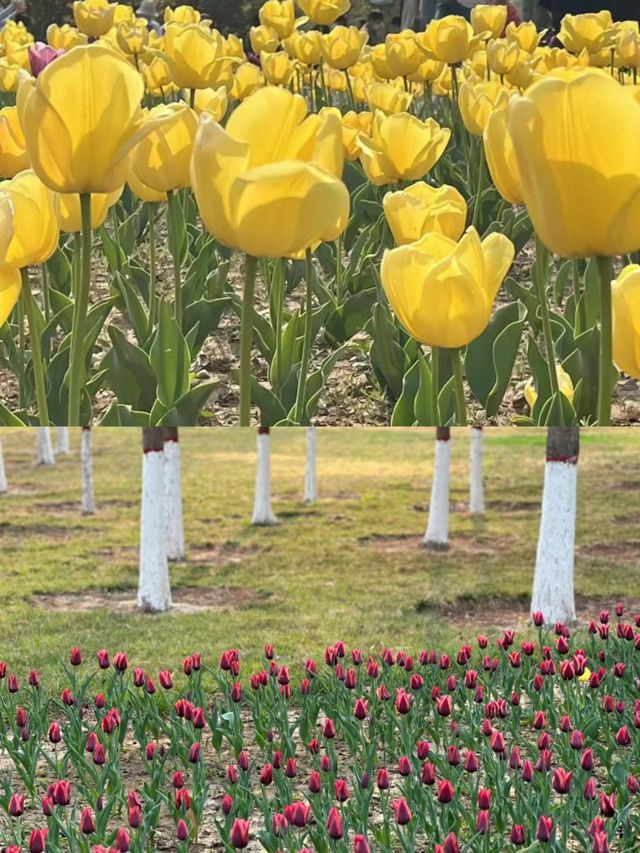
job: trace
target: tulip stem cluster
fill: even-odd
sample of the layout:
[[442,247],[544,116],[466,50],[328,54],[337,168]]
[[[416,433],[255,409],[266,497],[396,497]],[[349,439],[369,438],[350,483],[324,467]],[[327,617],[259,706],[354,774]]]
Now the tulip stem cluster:
[[80,425],[80,407],[83,384],[84,365],[86,356],[84,344],[85,325],[89,302],[89,296],[91,277],[92,226],[91,213],[91,193],[82,193],[80,197],[82,228],[81,272],[76,281],[77,290],[74,295],[75,299],[70,358],[69,384],[68,423],[71,427]]
[[253,309],[256,276],[258,261],[256,257],[246,254],[245,259],[245,268],[241,325],[240,358],[240,381],[239,426],[250,426],[251,402],[251,360],[253,336]]

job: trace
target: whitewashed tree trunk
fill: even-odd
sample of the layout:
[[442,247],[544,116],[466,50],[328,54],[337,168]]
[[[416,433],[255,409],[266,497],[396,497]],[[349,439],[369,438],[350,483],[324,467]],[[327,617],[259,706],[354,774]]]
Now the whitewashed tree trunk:
[[95,504],[93,478],[92,451],[92,436],[91,427],[87,426],[82,428],[81,443],[81,510],[83,515],[91,515],[95,513]]
[[484,514],[485,507],[482,464],[483,444],[483,432],[482,427],[472,427],[471,433],[470,454],[470,489],[469,510],[471,514],[478,515]]
[[257,465],[255,495],[252,519],[252,525],[271,525],[276,524],[277,520],[272,510],[271,501],[270,458],[270,431],[268,427],[260,427],[258,431],[257,446]]
[[182,561],[185,557],[182,496],[181,487],[181,463],[178,427],[164,428],[165,502],[167,556],[170,561]]
[[314,426],[307,427],[306,442],[306,459],[304,489],[304,501],[311,503],[317,501],[317,483],[316,464],[317,454],[316,450],[317,432]]
[[62,427],[58,426],[56,429],[56,452],[60,454],[67,455],[70,453],[69,427]]
[[162,428],[143,428],[143,459],[142,482],[138,605],[141,610],[148,612],[162,612],[171,608],[171,597],[166,546],[166,523],[164,505],[164,441]]
[[547,624],[575,622],[576,617],[574,591],[574,558],[579,447],[579,429],[575,427],[554,427],[548,429],[547,450],[540,525],[531,606],[531,612],[541,611]]
[[54,465],[55,461],[53,448],[51,440],[50,431],[48,427],[36,427],[37,437],[37,465],[42,466],[49,466]]
[[2,446],[2,442],[0,440],[0,494],[5,494],[8,490],[8,485],[6,475],[4,460],[3,450]]
[[446,427],[438,427],[436,431],[436,441],[433,477],[427,529],[423,540],[424,546],[437,550],[443,550],[448,549],[449,505],[450,471],[450,454],[451,450],[450,429]]

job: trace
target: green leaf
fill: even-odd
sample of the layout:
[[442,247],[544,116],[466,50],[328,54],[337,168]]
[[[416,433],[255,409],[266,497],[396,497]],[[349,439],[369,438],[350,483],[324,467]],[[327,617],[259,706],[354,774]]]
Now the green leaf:
[[341,343],[348,340],[363,329],[371,315],[372,308],[376,301],[377,293],[375,287],[359,292],[351,296],[328,316],[325,325],[325,333],[329,341],[333,343]]
[[107,371],[107,384],[115,394],[119,401],[132,409],[149,412],[156,397],[157,382],[148,355],[143,350],[127,340],[124,334],[115,326],[110,326],[108,332],[113,348],[106,354],[101,363],[101,367]]
[[173,315],[171,307],[165,302],[161,302],[159,306],[159,321],[156,333],[149,353],[149,357],[157,382],[157,397],[167,410],[172,409],[177,402],[189,389],[190,352],[187,343]]
[[508,386],[520,343],[526,315],[525,305],[517,301],[497,309],[484,332],[467,346],[464,364],[466,377],[472,393],[485,409],[487,417],[494,417],[497,413]]
[[261,418],[261,423],[266,426],[274,426],[278,423],[287,419],[287,412],[283,405],[273,391],[260,383],[252,376],[251,385],[252,402],[259,407]]
[[398,331],[388,307],[378,302],[373,306],[372,341],[370,358],[373,369],[384,390],[388,392],[392,399],[397,399],[402,391],[402,382],[405,370],[405,358],[403,350],[398,341]]
[[418,391],[420,380],[420,366],[417,359],[408,369],[405,373],[403,380],[402,391],[394,407],[391,419],[391,426],[396,427],[402,427],[413,426],[416,421],[414,410],[414,403],[416,395]]
[[183,395],[169,411],[158,422],[158,426],[181,426],[190,427],[197,426],[200,414],[211,394],[219,384],[217,381],[208,381],[196,386]]
[[0,425],[4,427],[24,427],[28,422],[21,420],[17,415],[12,413],[10,410],[0,403]]
[[149,327],[149,319],[138,289],[133,287],[129,279],[123,274],[115,273],[112,283],[122,300],[123,313],[130,324],[138,343],[141,347],[145,346],[150,332]]
[[183,329],[189,332],[198,324],[198,329],[191,345],[191,356],[193,360],[201,349],[208,336],[217,328],[222,318],[232,305],[229,296],[212,300],[204,298],[190,304],[184,309],[182,324]]
[[130,407],[114,401],[102,417],[99,423],[99,426],[140,427],[149,425],[149,414],[145,412],[139,412],[134,410]]
[[424,355],[420,353],[418,359],[418,388],[414,400],[414,421],[421,426],[433,425],[435,422],[431,398],[432,378],[431,370]]

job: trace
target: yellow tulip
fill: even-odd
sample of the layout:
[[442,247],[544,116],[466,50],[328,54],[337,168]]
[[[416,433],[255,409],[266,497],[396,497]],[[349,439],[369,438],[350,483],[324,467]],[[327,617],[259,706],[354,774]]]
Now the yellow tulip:
[[11,64],[4,57],[0,59],[0,91],[9,92],[13,92],[17,91],[20,78],[21,70],[19,66]]
[[427,83],[431,84],[439,78],[445,69],[445,63],[434,59],[425,59],[420,65],[415,73],[409,76],[410,81]]
[[20,172],[29,168],[29,160],[26,149],[26,142],[19,119],[17,107],[11,106],[0,109],[0,178],[11,178]]
[[409,334],[422,343],[430,346],[453,348],[467,345],[481,334],[489,323],[496,294],[513,261],[514,247],[504,235],[493,233],[482,241],[474,228],[470,228],[458,242],[435,232],[427,234],[417,242],[386,251],[381,264],[381,279],[390,305]]
[[542,72],[555,70],[559,68],[565,68],[588,67],[590,64],[590,54],[585,49],[576,55],[570,54],[565,49],[557,48],[539,47],[534,54],[534,59],[540,60],[540,68]]
[[[511,71],[505,76],[508,83],[522,91],[526,89],[540,78],[541,74],[537,70],[537,60],[532,58],[523,59],[522,54],[519,60]],[[530,57],[526,53],[525,57]]]
[[145,185],[158,192],[169,192],[190,186],[190,163],[198,121],[196,113],[185,102],[176,102],[152,108],[145,117],[146,134],[134,149],[132,156],[132,168],[136,175]]
[[388,115],[402,112],[406,113],[411,105],[413,98],[411,94],[391,83],[372,82],[367,89],[367,100],[369,105],[372,110],[379,110]]
[[[556,364],[556,371],[559,391],[566,397],[569,402],[573,402],[574,394],[574,387],[570,375],[565,371],[561,365]],[[524,390],[524,398],[532,411],[538,398],[538,394],[534,384],[533,377],[526,384]]]
[[262,53],[272,53],[276,51],[280,44],[280,39],[275,30],[270,27],[263,25],[251,27],[249,34],[250,42],[253,52],[258,55]]
[[315,66],[320,63],[322,56],[321,34],[317,31],[300,31],[296,30],[282,43],[288,54],[303,64],[309,66]]
[[201,117],[195,143],[191,174],[196,200],[206,228],[222,243],[257,257],[295,257],[323,240],[335,240],[346,229],[349,213],[349,193],[337,176],[342,170],[343,158],[340,120],[332,114],[307,116],[307,105],[302,97],[276,87],[267,87],[248,98],[232,114],[224,130],[207,115]]
[[367,53],[367,59],[377,76],[384,80],[390,80],[395,76],[391,70],[387,61],[386,47],[385,43],[380,43],[370,47]]
[[387,64],[393,77],[406,77],[416,71],[424,59],[424,52],[419,49],[414,32],[405,31],[400,33],[388,35],[385,42],[385,51]]
[[443,153],[452,134],[449,128],[442,128],[434,119],[429,118],[424,122],[406,112],[386,117],[382,112],[376,112],[373,119],[371,138],[361,138],[357,141],[360,148],[360,159],[366,175],[373,184],[379,186],[400,181],[412,181],[421,179],[431,170]]
[[612,288],[613,334],[613,359],[615,363],[622,371],[635,378],[640,378],[640,265],[633,264],[625,267],[613,283]]
[[357,112],[350,111],[340,116],[342,124],[342,137],[345,159],[351,162],[357,160],[360,154],[360,149],[358,145],[358,139],[362,136],[370,136],[373,118],[373,113],[366,111]]
[[357,63],[368,40],[368,34],[353,26],[336,26],[327,34],[322,36],[322,51],[325,59],[330,67],[340,70],[346,70]]
[[126,60],[100,44],[76,47],[45,68],[36,80],[25,80],[18,91],[18,109],[32,167],[46,186],[59,192],[98,193],[112,192],[125,183],[127,171],[127,155],[138,140],[142,124],[141,101],[144,89],[141,77]]
[[298,5],[312,23],[323,26],[329,25],[335,22],[338,17],[347,13],[350,7],[350,0],[297,0]]
[[520,48],[517,42],[504,39],[495,39],[488,44],[486,52],[487,62],[488,66],[493,73],[503,76],[509,73],[515,67],[519,60]]
[[489,171],[493,181],[500,195],[511,204],[518,205],[524,204],[521,181],[512,141],[508,131],[506,110],[495,110],[490,116],[484,130],[483,138],[484,150]]
[[619,37],[617,42],[616,57],[617,63],[620,67],[636,69],[640,68],[640,36],[632,30],[628,29],[623,31]]
[[610,256],[632,252],[640,247],[640,105],[631,88],[620,86],[608,73],[591,68],[556,72],[534,84],[523,96],[514,98],[508,108],[508,132],[513,142],[524,200],[538,236],[551,251],[563,257]]
[[148,203],[161,203],[167,201],[167,194],[163,192],[159,192],[145,185],[137,175],[134,170],[134,161],[132,157],[131,162],[131,168],[128,175],[127,183],[134,195],[142,201]]
[[145,25],[137,21],[132,25],[126,22],[119,24],[116,30],[116,37],[117,45],[123,53],[129,56],[138,56],[144,51],[149,39],[149,33]]
[[202,89],[196,91],[194,106],[195,112],[199,114],[205,112],[210,113],[216,121],[221,122],[227,112],[228,104],[228,91],[223,87],[216,89]]
[[48,27],[46,34],[47,43],[56,50],[63,50],[67,51],[80,44],[86,44],[89,38],[83,33],[67,24],[60,26],[53,24]]
[[231,93],[234,99],[239,100],[244,100],[254,93],[264,85],[264,78],[261,69],[257,66],[249,62],[245,62],[236,68]]
[[383,200],[384,212],[396,244],[401,245],[415,242],[429,232],[437,232],[455,241],[459,239],[465,230],[467,214],[467,204],[458,190],[446,184],[436,188],[424,182],[416,182],[403,191],[387,193]]
[[76,0],[73,4],[73,12],[76,24],[79,30],[87,36],[97,38],[107,33],[113,26],[116,3],[110,3],[106,0]]
[[[67,233],[79,233],[82,229],[82,223],[80,199],[78,194],[64,194],[59,195],[60,231]],[[124,187],[120,187],[119,189],[109,194],[91,194],[91,221],[93,230],[99,229],[106,219],[110,208],[118,201],[122,194]]]
[[288,55],[285,51],[279,51],[272,54],[263,53],[260,58],[262,69],[266,80],[269,84],[278,86],[279,85],[288,86],[293,76],[295,68],[294,64]]
[[21,289],[21,275],[20,270],[6,267],[7,268],[0,268],[0,328],[4,325],[18,301]]
[[113,23],[115,27],[122,23],[126,23],[132,25],[136,19],[134,9],[129,5],[121,3],[116,3],[113,16]]
[[239,37],[232,33],[228,35],[225,41],[226,49],[226,55],[234,58],[243,63],[247,58],[242,41]]
[[34,171],[28,170],[20,173],[10,180],[0,183],[0,189],[10,199],[13,210],[13,235],[0,261],[0,266],[20,268],[43,263],[53,255],[57,248],[60,230],[59,223],[59,196],[43,184]]
[[474,38],[472,26],[461,16],[449,15],[439,19],[434,19],[429,23],[425,32],[417,37],[418,43],[429,57],[442,61],[450,65],[455,65],[462,62],[470,56],[478,43],[478,37]]
[[529,53],[533,53],[537,48],[544,33],[538,33],[535,23],[528,21],[523,22],[519,25],[512,21],[507,25],[506,32],[506,37],[508,41],[516,43],[521,49]]
[[480,4],[472,8],[471,13],[471,22],[474,34],[479,35],[488,33],[495,38],[499,37],[504,31],[507,21],[507,9],[506,5],[498,5]]
[[144,82],[146,90],[155,97],[162,97],[172,89],[173,83],[169,66],[164,56],[157,54],[151,58],[149,63],[142,63],[140,69]]
[[181,5],[172,10],[169,6],[165,9],[164,18],[165,24],[175,23],[180,24],[198,24],[201,19],[201,13],[188,5]]
[[224,85],[230,88],[233,80],[233,70],[239,61],[234,57],[227,56],[225,40],[217,30],[212,30],[203,25],[172,23],[166,26],[164,48],[174,82],[180,89],[193,89],[214,88]]
[[466,82],[461,85],[459,95],[459,104],[461,116],[468,132],[481,137],[492,112],[496,110],[505,109],[509,102],[509,94],[499,82],[492,80],[476,83]]
[[607,10],[595,13],[586,13],[575,15],[568,14],[563,17],[558,37],[566,50],[576,54],[585,48],[591,55],[611,46],[615,35],[611,13]]
[[336,69],[328,69],[325,73],[325,83],[328,89],[338,92],[347,92],[348,88],[346,76],[347,72],[343,72]]
[[285,39],[293,32],[295,25],[295,15],[294,0],[267,0],[263,4],[259,11],[259,19],[261,24],[274,30],[280,39]]

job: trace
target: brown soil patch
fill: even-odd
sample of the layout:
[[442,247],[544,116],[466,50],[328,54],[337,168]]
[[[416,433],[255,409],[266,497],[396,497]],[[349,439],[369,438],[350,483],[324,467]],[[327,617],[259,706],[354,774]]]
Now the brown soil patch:
[[379,553],[419,553],[428,554],[438,553],[442,554],[453,553],[467,554],[471,556],[489,556],[510,546],[513,540],[507,537],[478,537],[472,532],[458,532],[449,541],[449,548],[442,550],[429,549],[424,546],[422,535],[410,534],[393,535],[381,534],[375,534],[358,538],[359,544],[372,547]]
[[[40,523],[14,525],[8,522],[0,522],[0,534],[19,537],[42,536],[49,539],[60,540],[66,540],[78,533],[87,531],[87,528],[81,525],[60,525]],[[103,532],[101,528],[92,526],[91,531],[92,535],[98,534]]]
[[625,562],[640,562],[640,540],[621,540],[612,542],[602,542],[578,546],[577,551],[581,556],[585,556],[605,559],[610,560],[621,560]]
[[640,525],[640,512],[634,512],[624,515],[614,516],[614,522],[620,524],[636,525]]
[[633,480],[624,480],[614,484],[609,487],[612,489],[626,491],[640,491],[640,482]]
[[[46,594],[34,595],[32,599],[33,604],[51,611],[66,612],[88,611],[105,609],[118,613],[132,613],[137,611],[136,591],[132,589],[121,591],[94,590],[81,593],[64,593],[52,595]],[[235,587],[192,587],[172,589],[173,611],[181,613],[195,613],[204,611],[221,610],[246,606],[258,601],[264,601],[266,597],[249,588]]]
[[[415,607],[419,612],[436,616],[468,632],[470,625],[476,630],[526,629],[529,625],[529,596],[494,598],[486,595],[474,598],[458,598],[450,602],[432,603],[428,601],[419,602]],[[625,607],[625,618],[630,619],[635,613],[640,611],[640,598],[635,597],[623,598],[597,597],[577,594],[576,599],[576,607],[578,620],[581,626],[585,627],[590,619],[596,618],[601,610],[609,610],[613,618],[615,604],[621,602]]]

